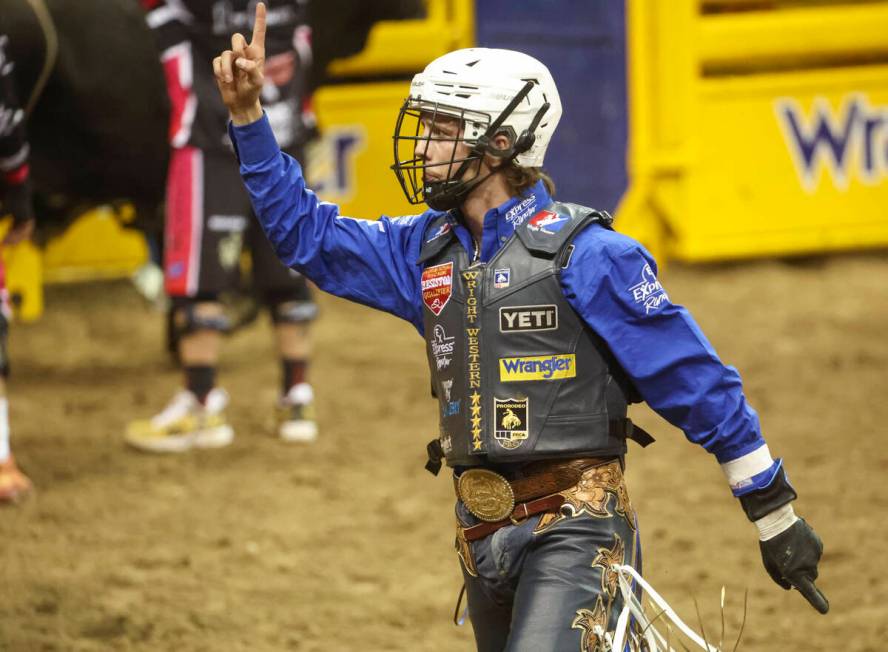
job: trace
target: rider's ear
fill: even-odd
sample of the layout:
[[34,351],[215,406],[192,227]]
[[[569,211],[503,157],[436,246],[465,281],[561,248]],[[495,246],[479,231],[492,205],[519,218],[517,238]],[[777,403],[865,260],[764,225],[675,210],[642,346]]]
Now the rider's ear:
[[512,146],[512,139],[507,132],[501,131],[491,140],[491,148],[497,151],[504,152],[509,151]]
[[492,138],[489,142],[486,151],[485,161],[489,165],[491,169],[498,167],[502,162],[503,158],[511,153],[513,144],[511,135],[505,131],[501,131]]

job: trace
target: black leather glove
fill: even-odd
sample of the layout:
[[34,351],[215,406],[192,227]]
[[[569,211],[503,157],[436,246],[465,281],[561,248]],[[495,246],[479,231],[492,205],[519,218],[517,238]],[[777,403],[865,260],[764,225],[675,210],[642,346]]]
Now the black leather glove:
[[800,517],[793,525],[773,538],[759,542],[765,568],[773,580],[787,591],[794,586],[816,610],[824,615],[830,610],[828,601],[821,591],[815,586],[814,581],[818,576],[817,566],[823,551],[823,546],[818,534]]

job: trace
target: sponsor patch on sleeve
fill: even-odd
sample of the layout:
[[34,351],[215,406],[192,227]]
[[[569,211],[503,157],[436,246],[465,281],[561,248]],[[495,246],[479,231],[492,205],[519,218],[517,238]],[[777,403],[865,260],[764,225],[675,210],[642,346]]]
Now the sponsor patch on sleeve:
[[629,287],[628,291],[631,295],[634,303],[643,306],[646,314],[650,314],[657,311],[664,305],[669,304],[669,297],[657,278],[649,264],[645,264],[641,272],[641,282]]

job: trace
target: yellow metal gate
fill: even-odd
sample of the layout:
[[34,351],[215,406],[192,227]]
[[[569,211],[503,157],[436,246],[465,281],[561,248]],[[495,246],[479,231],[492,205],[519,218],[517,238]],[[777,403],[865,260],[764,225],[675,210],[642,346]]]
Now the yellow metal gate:
[[618,228],[643,241],[659,254],[689,262],[882,246],[888,245],[888,2],[804,0],[629,0],[630,138],[630,188],[618,211]]

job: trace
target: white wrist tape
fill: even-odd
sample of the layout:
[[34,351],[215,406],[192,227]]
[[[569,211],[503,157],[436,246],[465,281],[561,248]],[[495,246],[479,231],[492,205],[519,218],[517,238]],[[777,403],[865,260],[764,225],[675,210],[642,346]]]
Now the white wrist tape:
[[752,484],[753,477],[771,468],[775,463],[766,444],[753,451],[739,458],[721,465],[732,491],[737,491]]
[[786,504],[754,522],[759,531],[759,540],[766,541],[785,531],[799,519],[795,514],[791,504]]

